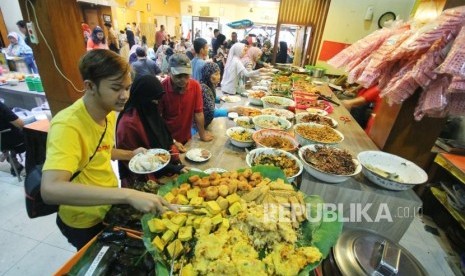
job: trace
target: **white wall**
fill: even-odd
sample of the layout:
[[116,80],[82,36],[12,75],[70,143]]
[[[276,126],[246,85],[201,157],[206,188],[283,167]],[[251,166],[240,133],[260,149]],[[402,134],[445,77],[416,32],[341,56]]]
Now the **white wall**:
[[[19,4],[19,0],[0,0],[0,8],[2,12],[4,19],[8,32],[14,31],[20,33],[20,32],[16,25],[16,22],[22,19],[26,19],[27,18],[23,18],[21,12]],[[31,17],[32,19],[32,15],[31,13]]]
[[[390,11],[395,13],[400,18],[406,21],[409,17],[416,0],[366,0],[362,1],[358,0],[332,0],[326,23],[325,32],[324,30],[322,41],[331,41],[351,44],[373,32],[378,29],[378,18],[384,13]],[[373,7],[373,19],[370,21],[363,20],[368,7]],[[328,68],[329,72],[340,73],[340,71],[336,70],[328,65],[324,62],[319,61],[317,64]]]

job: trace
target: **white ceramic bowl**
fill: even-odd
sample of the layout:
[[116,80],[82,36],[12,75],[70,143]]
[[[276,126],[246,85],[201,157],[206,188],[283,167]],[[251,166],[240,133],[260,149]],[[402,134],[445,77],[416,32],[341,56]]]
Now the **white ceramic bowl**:
[[14,86],[18,85],[19,81],[18,79],[7,79],[6,82],[8,85]]
[[285,109],[271,108],[264,108],[266,109],[262,109],[262,114],[265,115],[272,115],[285,118],[286,119],[291,122],[294,120],[295,115],[294,113],[290,111]]
[[[299,145],[296,139],[290,134],[286,132],[278,130],[268,129],[261,129],[263,130],[256,131],[253,135],[253,139],[258,147],[273,148],[275,148],[291,152],[295,151]],[[262,144],[262,140],[267,137],[272,137],[281,138],[287,141],[291,144],[292,144],[292,147],[285,148],[281,147],[273,147],[266,145]]]
[[[252,146],[254,142],[252,138],[254,131],[253,129],[240,127],[232,127],[228,129],[227,129],[226,133],[229,138],[230,138],[232,144],[238,147],[244,148]],[[235,132],[246,132],[250,134],[250,140],[244,140],[246,141],[238,140],[233,138],[232,135]]]
[[[352,159],[356,167],[355,171],[351,174],[347,175],[340,175],[329,173],[322,171],[311,165],[305,160],[304,156],[304,152],[308,149],[314,151],[316,145],[306,145],[299,149],[298,153],[301,160],[304,168],[309,174],[322,181],[330,183],[340,183],[345,181],[351,177],[356,175],[360,173],[362,169],[362,167],[357,159]],[[336,149],[340,150],[340,149],[333,147]]]
[[[336,128],[338,126],[338,122],[332,118],[330,117],[317,114],[314,114],[306,112],[302,112],[297,114],[296,114],[295,118],[296,120],[296,124],[301,123],[307,123],[303,121],[302,122],[302,117],[303,118],[308,115],[315,115],[328,119],[332,121],[332,123],[331,127]],[[318,123],[317,121],[316,123]]]
[[319,124],[313,123],[299,123],[294,126],[294,130],[295,136],[300,145],[305,146],[303,145],[318,144],[326,144],[328,145],[337,144],[343,141],[344,139],[344,135],[340,132],[334,129],[330,128],[328,129],[333,132],[340,137],[340,140],[336,142],[327,142],[316,139],[315,140],[309,139],[301,135],[297,130],[300,126],[305,126],[317,128],[323,128],[324,126]]
[[[380,151],[365,151],[360,153],[359,153],[357,157],[363,167],[362,172],[370,181],[380,186],[390,190],[407,190],[412,188],[416,185],[425,183],[428,179],[428,177],[424,170],[412,162],[408,160],[398,156]],[[372,170],[374,168],[376,168],[386,172],[397,174],[399,176],[399,180],[393,180],[392,178],[388,178]]]
[[306,111],[312,114],[316,114],[324,116],[328,115],[328,112],[324,110],[315,108],[307,108]]
[[236,126],[247,128],[253,128],[256,126],[254,126],[252,118],[247,116],[241,116],[239,117],[234,119]]
[[285,119],[281,117],[279,117],[272,115],[261,115],[253,117],[253,122],[257,130],[264,129],[272,129],[283,130],[285,131],[291,128],[292,124],[292,123]]
[[295,102],[292,100],[287,98],[276,96],[266,96],[261,98],[264,108],[274,108],[287,109],[288,107],[295,106]]
[[297,173],[291,176],[287,176],[287,178],[288,182],[292,182],[295,178],[301,174],[303,170],[303,166],[302,163],[297,157],[290,153],[283,150],[268,148],[258,148],[249,152],[246,157],[246,162],[248,166],[252,167],[253,159],[263,154],[276,155],[280,155],[282,154],[296,162],[296,164],[299,168]]

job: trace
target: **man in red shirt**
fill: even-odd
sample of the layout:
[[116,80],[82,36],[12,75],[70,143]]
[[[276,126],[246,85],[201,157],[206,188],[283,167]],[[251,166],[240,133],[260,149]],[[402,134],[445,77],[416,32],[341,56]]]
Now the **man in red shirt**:
[[167,36],[166,34],[164,25],[160,25],[160,30],[155,33],[155,41],[157,48],[161,45],[164,40],[167,40]]
[[198,82],[190,78],[192,71],[190,60],[184,53],[176,53],[171,56],[169,60],[169,75],[162,83],[165,94],[162,98],[159,104],[160,112],[167,125],[173,138],[184,145],[192,136],[191,132],[192,124],[194,120],[198,128],[201,141],[210,141],[214,138],[209,132],[205,130],[204,124],[203,101],[201,86]]

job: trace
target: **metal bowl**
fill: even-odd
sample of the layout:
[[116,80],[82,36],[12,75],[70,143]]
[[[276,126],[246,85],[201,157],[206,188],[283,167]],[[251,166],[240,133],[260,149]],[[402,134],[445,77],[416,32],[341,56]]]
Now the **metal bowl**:
[[380,151],[365,151],[358,154],[358,159],[363,167],[362,172],[370,181],[384,188],[391,190],[407,190],[412,188],[416,185],[425,183],[428,179],[426,172],[414,163],[408,160],[398,156]]

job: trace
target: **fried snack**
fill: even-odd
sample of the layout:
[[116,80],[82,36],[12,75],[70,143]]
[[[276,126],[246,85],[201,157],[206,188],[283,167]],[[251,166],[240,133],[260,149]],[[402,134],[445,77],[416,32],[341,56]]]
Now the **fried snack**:
[[194,176],[190,176],[188,179],[189,183],[193,184],[199,180],[200,178],[200,176],[198,175],[192,175]]
[[294,148],[294,144],[289,140],[280,136],[266,136],[261,138],[258,142],[264,146],[272,148],[284,149],[285,150]]
[[226,185],[222,185],[218,186],[218,192],[219,196],[226,197],[229,193],[229,187]]
[[205,195],[205,200],[216,200],[218,198],[219,192],[218,188],[214,186],[209,186],[211,187],[206,188]]

